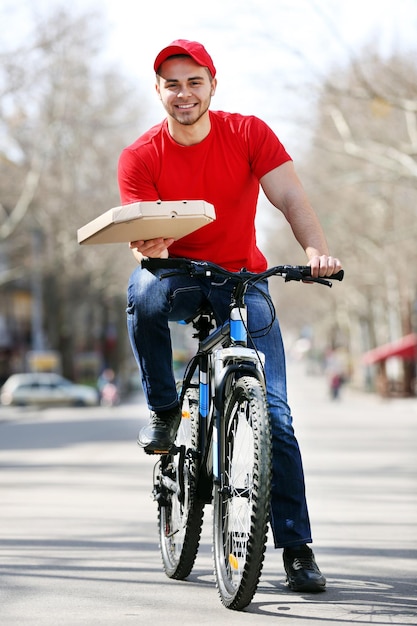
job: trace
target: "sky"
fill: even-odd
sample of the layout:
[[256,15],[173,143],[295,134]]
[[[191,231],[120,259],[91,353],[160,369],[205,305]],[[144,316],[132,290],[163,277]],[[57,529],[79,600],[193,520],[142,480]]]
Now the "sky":
[[[183,1],[178,3],[167,0],[151,0],[141,9],[142,2],[134,3],[130,0],[101,0],[109,21],[109,50],[120,62],[123,68],[153,94],[154,77],[153,62],[157,53],[174,39],[181,38],[200,40],[209,51],[217,68],[218,88],[212,104],[213,108],[257,115],[264,118],[274,127],[283,123],[310,99],[313,89],[332,66],[345,63],[365,44],[370,43],[385,53],[412,45],[417,56],[417,0],[211,0],[205,3]],[[158,123],[162,110],[152,106],[146,123]]]
[[211,0],[207,2],[162,0],[71,0],[70,4],[61,0],[0,0],[0,54],[5,45],[13,46],[27,34],[33,23],[60,7],[84,15],[90,8],[98,14],[105,33],[102,52],[103,61],[120,70],[138,91],[138,107],[141,112],[141,124],[132,139],[163,118],[165,114],[155,93],[153,63],[157,53],[175,39],[183,38],[201,41],[210,53],[217,69],[218,87],[211,107],[215,109],[257,115],[272,127],[296,162],[302,158],[303,148],[308,147],[318,89],[330,70],[343,69],[366,45],[386,56],[398,52],[414,55],[417,61],[417,0]]
[[102,15],[107,35],[102,53],[104,58],[132,80],[149,103],[143,129],[160,121],[164,114],[154,92],[153,60],[159,51],[177,37],[202,41],[213,58],[217,69],[218,86],[212,108],[257,115],[269,123],[280,135],[284,142],[295,141],[291,120],[308,111],[312,104],[314,90],[330,69],[347,63],[364,44],[371,44],[384,54],[399,50],[413,49],[417,59],[417,0],[210,0],[204,3],[186,0],[179,3],[167,0],[72,0],[70,7],[61,0],[2,0],[0,16],[7,11],[9,29],[2,29],[1,38],[21,38],[34,16],[46,15],[59,6],[84,13],[90,7]]

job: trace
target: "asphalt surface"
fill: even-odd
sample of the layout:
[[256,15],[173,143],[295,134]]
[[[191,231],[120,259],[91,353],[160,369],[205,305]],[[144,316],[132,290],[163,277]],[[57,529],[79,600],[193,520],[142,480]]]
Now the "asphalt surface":
[[213,581],[211,547],[211,507],[207,507],[202,542],[193,572],[187,581],[171,581],[162,572],[156,528],[156,506],[150,497],[153,460],[138,449],[135,442],[137,431],[148,416],[141,396],[117,408],[67,409],[0,409],[0,625],[5,626],[151,625],[240,624],[271,624],[307,626],[339,624],[417,624],[417,399],[386,400],[344,389],[340,401],[330,401],[324,379],[305,376],[301,365],[290,365],[289,386],[297,435],[303,454],[316,560],[328,581],[328,591],[319,595],[293,593],[286,587],[281,552],[268,545],[261,582],[252,604],[240,613],[222,607]]

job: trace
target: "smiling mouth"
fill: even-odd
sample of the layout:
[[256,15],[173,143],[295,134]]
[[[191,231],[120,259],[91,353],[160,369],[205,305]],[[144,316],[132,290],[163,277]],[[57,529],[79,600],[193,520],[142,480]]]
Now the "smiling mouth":
[[196,106],[194,102],[193,104],[182,104],[176,105],[177,108],[181,110],[189,110],[193,108]]

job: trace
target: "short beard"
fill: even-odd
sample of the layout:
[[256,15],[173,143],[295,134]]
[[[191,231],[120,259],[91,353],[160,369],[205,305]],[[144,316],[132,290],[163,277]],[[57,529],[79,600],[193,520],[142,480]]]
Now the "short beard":
[[192,119],[188,120],[189,119],[179,119],[176,117],[172,115],[170,116],[178,123],[185,126],[191,126],[197,123],[207,112],[209,108],[210,104],[210,102],[209,102],[206,108],[200,113],[196,119]]

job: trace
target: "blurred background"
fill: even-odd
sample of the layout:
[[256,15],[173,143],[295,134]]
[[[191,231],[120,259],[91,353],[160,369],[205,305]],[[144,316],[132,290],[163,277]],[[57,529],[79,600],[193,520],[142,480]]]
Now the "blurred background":
[[[289,151],[325,229],[332,253],[342,260],[347,277],[331,289],[275,282],[272,287],[290,358],[303,360],[310,376],[326,376],[335,398],[342,383],[386,396],[416,395],[417,287],[417,5],[414,0],[239,0],[212,0],[209,4],[158,2],[141,4],[123,0],[56,2],[52,0],[3,0],[0,9],[0,258],[0,384],[15,372],[54,371],[76,382],[95,384],[103,370],[112,370],[126,391],[138,383],[125,328],[125,294],[128,276],[136,265],[126,244],[79,247],[76,229],[120,202],[116,178],[117,160],[122,149],[165,115],[154,92],[153,58],[174,38],[201,40],[212,56],[218,72],[218,89],[211,108],[256,115],[268,122]],[[260,196],[257,238],[270,264],[306,262],[283,217]],[[176,360],[180,365],[190,348],[176,330]]]

